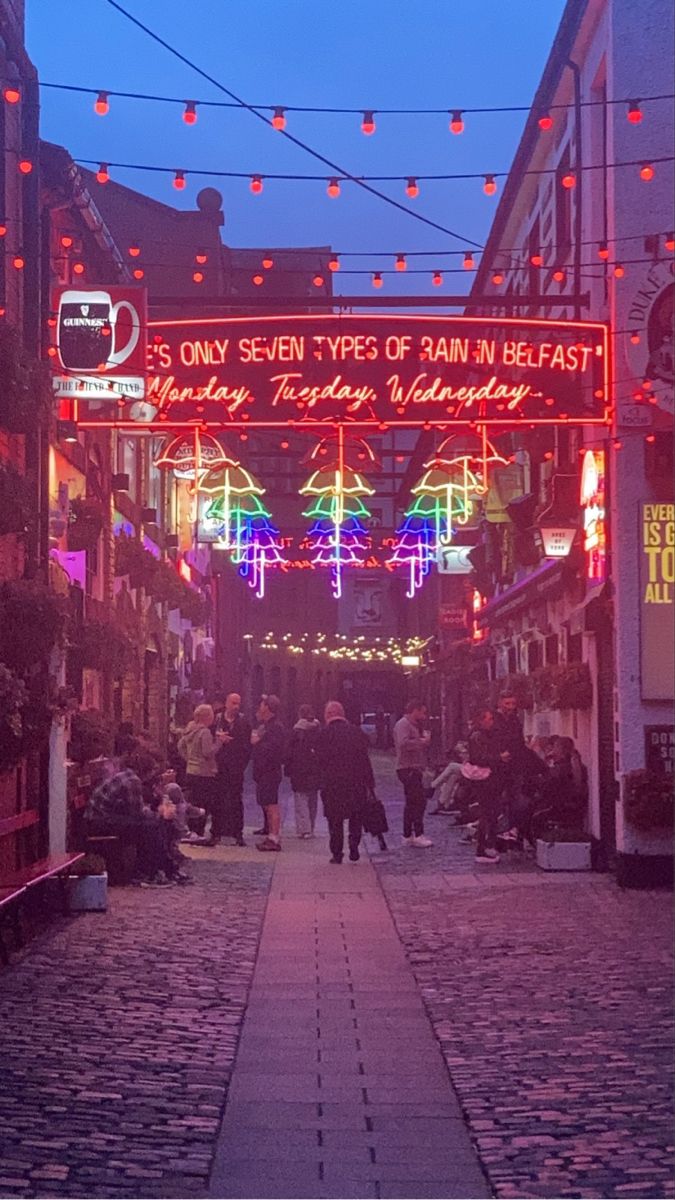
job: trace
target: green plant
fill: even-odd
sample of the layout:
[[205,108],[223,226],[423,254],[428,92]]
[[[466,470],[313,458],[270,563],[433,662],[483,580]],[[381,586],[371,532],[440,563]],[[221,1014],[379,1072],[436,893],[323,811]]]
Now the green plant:
[[91,708],[80,711],[74,714],[71,725],[71,736],[69,749],[70,757],[75,762],[84,763],[97,758],[111,756],[113,748],[113,731],[111,723],[107,720],[99,710]]
[[98,670],[122,673],[127,665],[133,653],[133,642],[117,619],[112,618],[107,620],[88,620],[82,627],[77,640],[73,647],[74,654],[82,666]]
[[535,705],[541,709],[557,710],[570,709],[585,710],[591,708],[593,701],[593,685],[590,670],[587,663],[572,663],[539,667],[532,675]]
[[0,773],[9,770],[18,763],[23,754],[24,715],[28,700],[26,684],[4,665],[0,663]]
[[102,856],[92,853],[88,853],[69,869],[70,876],[76,877],[104,875],[107,869],[106,863]]
[[10,463],[1,463],[0,468],[0,536],[12,533],[20,534],[28,532],[35,520],[37,505],[37,496],[31,481]]
[[18,331],[4,323],[0,328],[0,425],[11,432],[24,433],[35,426],[51,410],[52,396],[49,374],[45,366],[27,352]]
[[628,773],[625,778],[624,801],[624,812],[626,819],[635,829],[645,832],[653,830],[669,831],[673,829],[674,821],[674,809],[673,780],[644,768]]
[[0,586],[0,659],[11,669],[23,674],[38,666],[46,668],[51,652],[63,636],[67,613],[67,607],[62,597],[58,597],[44,584],[35,580],[10,580]]
[[149,551],[145,549],[137,538],[120,533],[115,542],[115,573],[118,577],[129,576],[133,587],[141,586],[150,591],[159,563]]

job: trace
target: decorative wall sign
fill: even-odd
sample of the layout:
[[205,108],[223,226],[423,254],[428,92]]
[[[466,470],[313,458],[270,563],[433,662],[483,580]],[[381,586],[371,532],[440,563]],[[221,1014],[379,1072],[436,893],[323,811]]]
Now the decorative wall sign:
[[672,701],[674,689],[672,665],[675,652],[675,641],[673,617],[675,578],[674,564],[675,546],[675,504],[642,503],[640,507],[640,548],[641,630],[641,683],[642,699]]
[[624,336],[629,362],[637,383],[648,381],[659,406],[671,414],[674,408],[674,358],[673,332],[675,289],[675,262],[671,260],[651,263],[631,301],[626,318],[628,333]]
[[[174,425],[196,421],[223,426],[263,425],[274,427],[342,422],[366,425],[474,424],[509,425],[516,423],[605,423],[609,418],[609,343],[607,327],[601,323],[535,320],[394,315],[313,315],[194,319],[151,322],[146,395],[152,414],[150,425],[164,420]],[[113,405],[106,414],[99,409],[86,415],[94,422],[133,423],[132,405]]]
[[[57,288],[53,293],[55,368],[53,384],[57,397],[87,401],[84,411],[89,415],[95,411],[101,420],[109,420],[116,412],[118,400],[124,395],[127,402],[124,410],[133,420],[139,413],[134,409],[145,397],[146,345],[146,290],[141,288],[111,286],[104,288]],[[155,414],[142,405],[142,411],[149,417]]]

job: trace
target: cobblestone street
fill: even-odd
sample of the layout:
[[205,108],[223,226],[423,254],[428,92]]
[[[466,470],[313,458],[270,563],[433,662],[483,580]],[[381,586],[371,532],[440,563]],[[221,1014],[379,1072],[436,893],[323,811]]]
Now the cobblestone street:
[[665,892],[620,892],[610,876],[556,876],[539,871],[530,857],[514,854],[497,867],[477,866],[446,817],[428,817],[433,849],[399,848],[400,800],[388,759],[377,768],[391,826],[390,852],[354,866],[330,867],[324,837],[299,845],[288,830],[283,853],[271,863],[254,849],[192,850],[195,887],[166,892],[114,889],[108,914],[53,920],[0,975],[2,1086],[0,1093],[0,1193],[3,1197],[340,1196],[662,1197],[672,1195],[670,1060],[671,900]]

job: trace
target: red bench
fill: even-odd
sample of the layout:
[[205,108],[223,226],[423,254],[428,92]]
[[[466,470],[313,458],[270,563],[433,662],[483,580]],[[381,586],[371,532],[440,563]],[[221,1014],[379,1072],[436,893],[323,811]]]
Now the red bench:
[[[51,879],[57,879],[61,887],[62,905],[64,913],[68,912],[67,897],[67,885],[68,875],[72,867],[85,856],[83,852],[58,855],[51,855],[9,875],[6,879],[0,881],[0,927],[8,918],[13,922],[16,944],[21,945],[20,909],[23,902],[41,886]],[[8,959],[8,954],[0,929],[0,957],[6,965]]]

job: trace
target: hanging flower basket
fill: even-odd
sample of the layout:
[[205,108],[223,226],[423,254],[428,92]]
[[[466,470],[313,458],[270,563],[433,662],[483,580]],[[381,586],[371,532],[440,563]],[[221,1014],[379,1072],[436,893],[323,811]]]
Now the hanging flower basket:
[[74,655],[82,667],[118,674],[123,673],[133,653],[134,646],[131,639],[118,621],[114,619],[89,621],[82,627],[77,641],[72,647]]
[[62,597],[57,596],[44,584],[37,580],[13,580],[0,585],[0,660],[19,674],[24,674],[35,667],[45,667],[54,647],[62,638],[66,622],[67,606]]
[[584,710],[591,708],[593,701],[593,684],[589,668],[586,662],[545,666],[537,669],[532,675],[535,705],[538,709],[553,710],[575,709]]
[[96,500],[82,497],[71,500],[67,531],[68,543],[68,550],[74,551],[90,550],[94,548],[105,525],[105,515],[102,505]]
[[643,832],[652,831],[672,832],[674,824],[673,780],[643,768],[629,773],[625,776],[624,813],[627,821],[634,828]]

